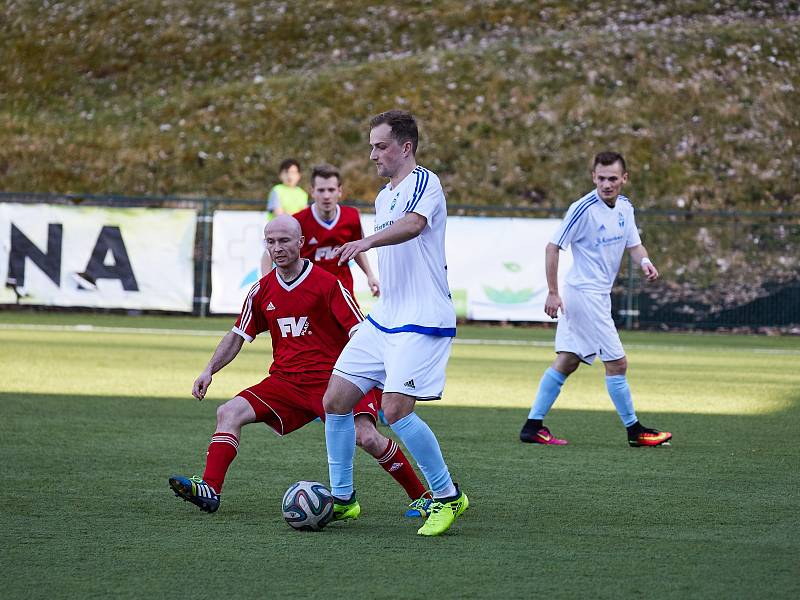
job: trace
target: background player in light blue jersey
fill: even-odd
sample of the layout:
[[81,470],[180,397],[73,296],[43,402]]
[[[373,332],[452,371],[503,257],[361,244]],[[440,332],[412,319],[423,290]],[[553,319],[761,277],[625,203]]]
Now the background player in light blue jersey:
[[[669,442],[672,434],[643,427],[636,416],[626,376],[627,362],[611,313],[610,293],[626,247],[649,281],[657,279],[658,273],[640,239],[630,201],[619,193],[629,177],[622,154],[604,151],[594,158],[592,178],[597,188],[571,205],[561,225],[546,249],[546,276],[549,290],[544,311],[553,319],[562,314],[557,326],[555,345],[556,359],[543,375],[529,416],[520,434],[521,442],[563,446],[568,441],[554,437],[542,421],[557,398],[566,379],[582,363],[591,364],[598,355],[605,366],[607,390],[626,429],[629,446],[658,446]],[[564,289],[560,294],[558,286],[559,251],[572,246],[573,265],[566,278]]]
[[370,121],[370,158],[375,162],[379,176],[391,179],[376,197],[375,232],[368,237],[343,244],[337,251],[341,265],[371,248],[378,248],[378,262],[382,285],[379,301],[342,352],[336,364],[323,400],[326,416],[325,426],[331,487],[335,500],[333,517],[337,520],[357,517],[360,511],[353,486],[353,463],[355,435],[352,409],[361,397],[373,387],[383,388],[383,412],[390,426],[415,458],[429,485],[434,500],[422,498],[410,506],[426,519],[417,534],[431,536],[443,534],[469,505],[467,497],[453,482],[436,438],[428,426],[414,411],[416,400],[434,400],[441,397],[445,381],[445,370],[455,332],[456,319],[448,285],[445,252],[446,201],[438,176],[416,164],[418,133],[416,121],[409,112],[394,110],[378,115]]

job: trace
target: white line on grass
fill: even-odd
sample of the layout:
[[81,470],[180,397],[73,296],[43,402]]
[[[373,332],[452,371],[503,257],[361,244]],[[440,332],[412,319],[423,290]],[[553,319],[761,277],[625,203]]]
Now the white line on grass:
[[[219,337],[225,334],[227,330],[203,330],[148,328],[96,326],[89,324],[65,325],[18,324],[8,324],[0,323],[0,330],[87,332],[158,335],[182,335],[208,337]],[[716,346],[695,347],[691,346],[626,343],[625,346],[632,349],[680,351],[696,351],[700,349],[748,352],[759,354],[776,355],[800,355],[800,349],[778,348],[751,348]],[[548,348],[553,346],[553,341],[527,340],[513,340],[462,338],[456,337],[454,343],[460,345],[484,345],[530,347]]]
[[66,325],[17,324],[4,324],[0,323],[0,330],[47,331],[111,333],[123,333],[153,335],[180,334],[194,336],[213,336],[218,337],[225,334],[226,330],[203,330],[148,328],[96,326],[88,324]]

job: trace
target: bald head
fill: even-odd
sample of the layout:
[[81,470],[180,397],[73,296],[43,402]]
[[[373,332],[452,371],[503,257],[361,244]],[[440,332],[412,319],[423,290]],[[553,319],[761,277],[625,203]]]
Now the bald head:
[[302,235],[300,223],[292,216],[288,215],[280,215],[269,222],[265,227],[264,233],[266,238],[271,234],[275,235],[279,232],[290,236],[295,239],[299,239]]
[[300,225],[294,217],[287,215],[282,215],[273,219],[265,226],[264,235],[267,249],[273,262],[280,268],[291,270],[295,267],[300,259],[300,250],[304,242]]

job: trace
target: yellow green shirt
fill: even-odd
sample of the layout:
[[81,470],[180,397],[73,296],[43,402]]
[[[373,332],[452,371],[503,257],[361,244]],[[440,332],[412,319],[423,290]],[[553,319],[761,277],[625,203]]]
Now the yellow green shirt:
[[308,205],[308,195],[306,191],[300,187],[290,187],[283,184],[277,184],[271,189],[267,203],[267,211],[273,215],[275,210],[279,206],[289,215],[293,214],[307,207]]

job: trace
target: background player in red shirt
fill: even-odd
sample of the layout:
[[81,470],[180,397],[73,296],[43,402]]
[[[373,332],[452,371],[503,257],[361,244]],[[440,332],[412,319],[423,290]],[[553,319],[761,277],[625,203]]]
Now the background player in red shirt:
[[[300,255],[310,260],[338,278],[354,297],[352,272],[348,264],[339,265],[334,250],[345,243],[362,239],[363,235],[359,211],[353,207],[339,205],[342,195],[342,182],[339,170],[332,165],[324,164],[314,167],[311,176],[311,194],[313,202],[310,206],[294,214],[301,226],[305,242]],[[373,296],[378,296],[380,290],[378,280],[372,272],[366,254],[362,253],[353,259],[367,277],[367,282]]]
[[[225,475],[237,453],[242,425],[262,421],[280,435],[285,435],[320,417],[325,418],[322,399],[334,364],[346,342],[363,318],[352,296],[335,277],[299,256],[303,240],[298,222],[291,216],[279,216],[265,227],[266,247],[276,267],[261,279],[250,289],[234,328],[222,338],[206,368],[194,382],[192,394],[200,401],[204,398],[214,375],[236,357],[246,339],[250,343],[260,333],[269,331],[272,340],[273,360],[267,377],[259,383],[244,390],[218,408],[216,430],[209,445],[205,470],[202,477],[171,476],[168,481],[176,495],[196,505],[206,513],[218,510]],[[363,397],[356,408],[357,443],[378,460],[379,464],[401,484],[412,499],[421,498],[426,492],[413,468],[395,442],[380,434],[375,427],[376,414],[380,407],[380,395],[371,393]]]

